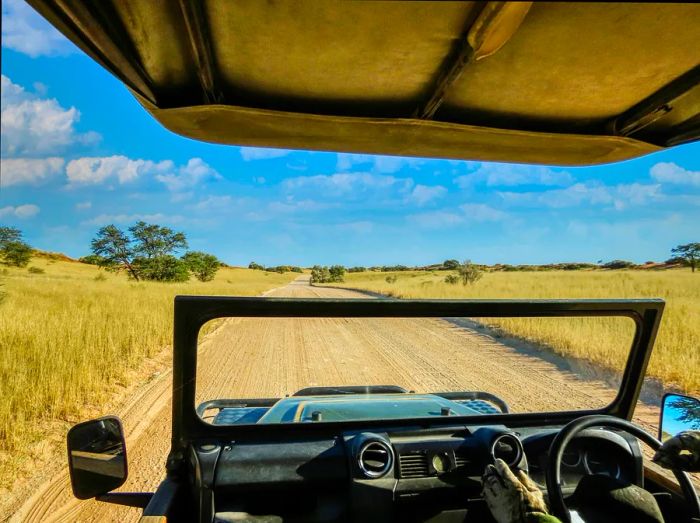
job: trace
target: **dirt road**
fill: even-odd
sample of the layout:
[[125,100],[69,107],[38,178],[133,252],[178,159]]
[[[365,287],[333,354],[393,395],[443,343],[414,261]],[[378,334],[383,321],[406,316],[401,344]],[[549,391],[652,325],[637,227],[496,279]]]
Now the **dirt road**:
[[[463,390],[482,390],[495,392],[509,403],[513,411],[562,410],[602,406],[611,400],[615,391],[601,382],[583,379],[535,356],[528,356],[481,331],[471,329],[440,319],[249,319],[227,319],[207,336],[200,347],[197,400],[221,397],[278,397],[310,385],[394,384],[416,391]],[[170,441],[170,413],[171,373],[167,370],[140,388],[119,413],[126,429],[130,478],[121,490],[130,491],[154,490],[164,475],[164,464]],[[91,501],[79,502],[72,498],[66,473],[50,480],[30,498],[13,517],[13,521],[64,521],[77,522],[136,521],[140,515],[137,509],[121,508]],[[346,290],[310,287],[304,277],[269,294],[274,296],[360,298],[366,295]]]

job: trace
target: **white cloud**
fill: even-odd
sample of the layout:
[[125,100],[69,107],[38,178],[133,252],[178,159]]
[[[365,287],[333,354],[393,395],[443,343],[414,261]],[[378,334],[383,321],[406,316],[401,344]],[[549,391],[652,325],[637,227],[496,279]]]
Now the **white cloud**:
[[171,224],[176,224],[184,221],[184,217],[177,215],[167,215],[162,213],[144,214],[101,214],[91,219],[82,222],[83,224],[99,226],[103,226],[111,224],[122,224],[131,223],[139,221],[144,221],[148,223]]
[[74,144],[90,144],[99,140],[99,134],[91,132],[81,134],[76,132],[75,125],[79,120],[81,113],[74,107],[65,110],[56,99],[46,99],[25,91],[23,87],[13,83],[7,76],[2,75],[0,103],[1,107],[1,117],[0,132],[2,140],[1,153],[5,156],[35,156],[59,152]]
[[292,153],[293,151],[282,149],[267,148],[247,147],[241,147],[240,150],[242,159],[245,161],[251,161],[278,158],[286,156]]
[[7,206],[0,209],[0,217],[5,217],[7,216],[22,219],[30,218],[36,215],[40,212],[40,208],[36,205],[32,204],[23,204],[25,205],[13,206]]
[[397,190],[402,193],[412,189],[414,182],[409,178],[397,178],[392,176],[367,173],[337,173],[332,175],[325,175],[305,176],[286,179],[283,183],[284,188],[291,191],[309,189],[322,196],[334,196],[347,195],[359,198],[366,197],[367,193],[372,193],[387,190]]
[[454,226],[465,222],[465,218],[461,215],[453,212],[445,211],[433,211],[431,212],[419,213],[406,216],[409,223],[424,229],[437,229]]
[[567,171],[556,171],[544,166],[510,164],[490,163],[482,163],[476,171],[454,178],[455,183],[462,189],[467,189],[479,184],[484,184],[488,186],[507,186],[530,185],[559,186],[566,186],[574,182],[572,177]]
[[650,171],[652,178],[661,183],[685,185],[700,186],[700,171],[693,171],[687,170],[671,162],[661,162],[654,165]]
[[92,206],[92,202],[90,201],[86,201],[84,202],[80,202],[75,205],[76,210],[89,210]]
[[415,167],[425,162],[423,159],[392,156],[368,155],[359,154],[337,153],[337,164],[336,168],[340,171],[348,171],[357,166],[363,166],[370,167],[371,171],[376,173],[391,174],[397,172],[406,166]]
[[167,186],[168,190],[175,192],[180,191],[196,186],[205,181],[222,179],[219,173],[200,158],[191,158],[186,165],[178,167],[176,172],[165,174],[156,174],[155,178]]
[[170,160],[156,162],[140,159],[131,159],[125,156],[116,155],[108,157],[85,157],[70,161],[67,166],[66,171],[70,185],[93,185],[115,180],[120,184],[126,184],[141,179],[150,177],[162,183],[172,192],[179,192],[196,186],[208,180],[222,178],[216,171],[200,158],[191,158],[186,165],[177,166]]
[[500,221],[505,219],[509,216],[504,212],[484,204],[465,204],[460,206],[460,209],[464,212],[467,217],[473,221],[481,222],[494,221]]
[[447,193],[447,189],[442,186],[429,186],[418,184],[413,189],[406,199],[407,202],[417,204],[418,206],[422,206],[434,200],[441,198]]
[[659,184],[621,184],[614,186],[608,186],[597,183],[578,183],[564,189],[558,189],[539,192],[502,192],[498,193],[505,203],[509,205],[529,207],[567,208],[584,205],[589,206],[609,206],[617,210],[622,210],[631,205],[643,205],[652,201],[660,201],[669,198],[661,192]]
[[70,42],[36,12],[25,2],[21,0],[2,0],[2,46],[26,54],[33,58],[40,56],[57,56],[69,54],[78,50]]
[[0,187],[7,187],[12,185],[29,184],[36,185],[46,181],[52,177],[61,173],[64,163],[63,158],[57,157],[51,157],[42,159],[10,158],[6,158],[0,159]]
[[70,185],[79,185],[98,184],[115,179],[121,184],[132,182],[143,176],[166,173],[175,169],[172,161],[153,162],[139,159],[133,160],[121,155],[106,157],[85,157],[70,161],[67,166],[66,171]]

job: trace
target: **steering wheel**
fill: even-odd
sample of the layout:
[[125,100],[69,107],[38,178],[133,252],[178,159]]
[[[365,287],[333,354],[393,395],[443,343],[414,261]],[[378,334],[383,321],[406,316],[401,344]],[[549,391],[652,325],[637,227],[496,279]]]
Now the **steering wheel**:
[[[662,445],[660,441],[639,427],[626,420],[606,415],[592,415],[582,417],[571,422],[561,429],[552,442],[549,452],[549,460],[546,472],[546,484],[548,493],[550,509],[554,515],[564,523],[571,523],[570,514],[566,506],[561,486],[561,462],[564,451],[569,443],[582,431],[593,426],[620,429],[634,436],[648,445],[655,451]],[[687,502],[691,507],[693,517],[700,517],[700,502],[689,477],[685,472],[678,470],[673,470]]]

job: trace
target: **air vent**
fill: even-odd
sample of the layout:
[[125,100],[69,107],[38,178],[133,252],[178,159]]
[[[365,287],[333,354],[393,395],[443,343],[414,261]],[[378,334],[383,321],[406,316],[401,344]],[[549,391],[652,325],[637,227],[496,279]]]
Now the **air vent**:
[[456,450],[455,453],[455,462],[456,468],[462,468],[466,467],[471,464],[471,460],[469,456],[468,451],[462,450]]
[[399,456],[400,466],[400,478],[423,478],[429,476],[428,460],[426,455],[421,453],[413,453],[411,454],[404,454]]
[[504,434],[495,438],[491,451],[492,455],[494,459],[499,458],[503,460],[508,466],[515,466],[520,462],[523,452],[522,445],[519,439],[515,436],[511,434]]
[[362,446],[358,456],[358,465],[363,474],[369,478],[378,478],[383,476],[390,470],[393,463],[393,453],[390,446],[384,442],[375,440],[366,443]]

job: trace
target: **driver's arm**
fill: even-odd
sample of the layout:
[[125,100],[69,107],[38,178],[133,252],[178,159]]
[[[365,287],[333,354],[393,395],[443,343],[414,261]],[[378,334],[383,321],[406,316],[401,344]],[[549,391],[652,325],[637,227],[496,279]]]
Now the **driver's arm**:
[[517,476],[512,472],[503,460],[496,458],[495,465],[487,465],[482,481],[484,498],[495,520],[499,523],[560,523],[557,518],[549,514],[543,495],[537,485],[522,471],[518,471]]

